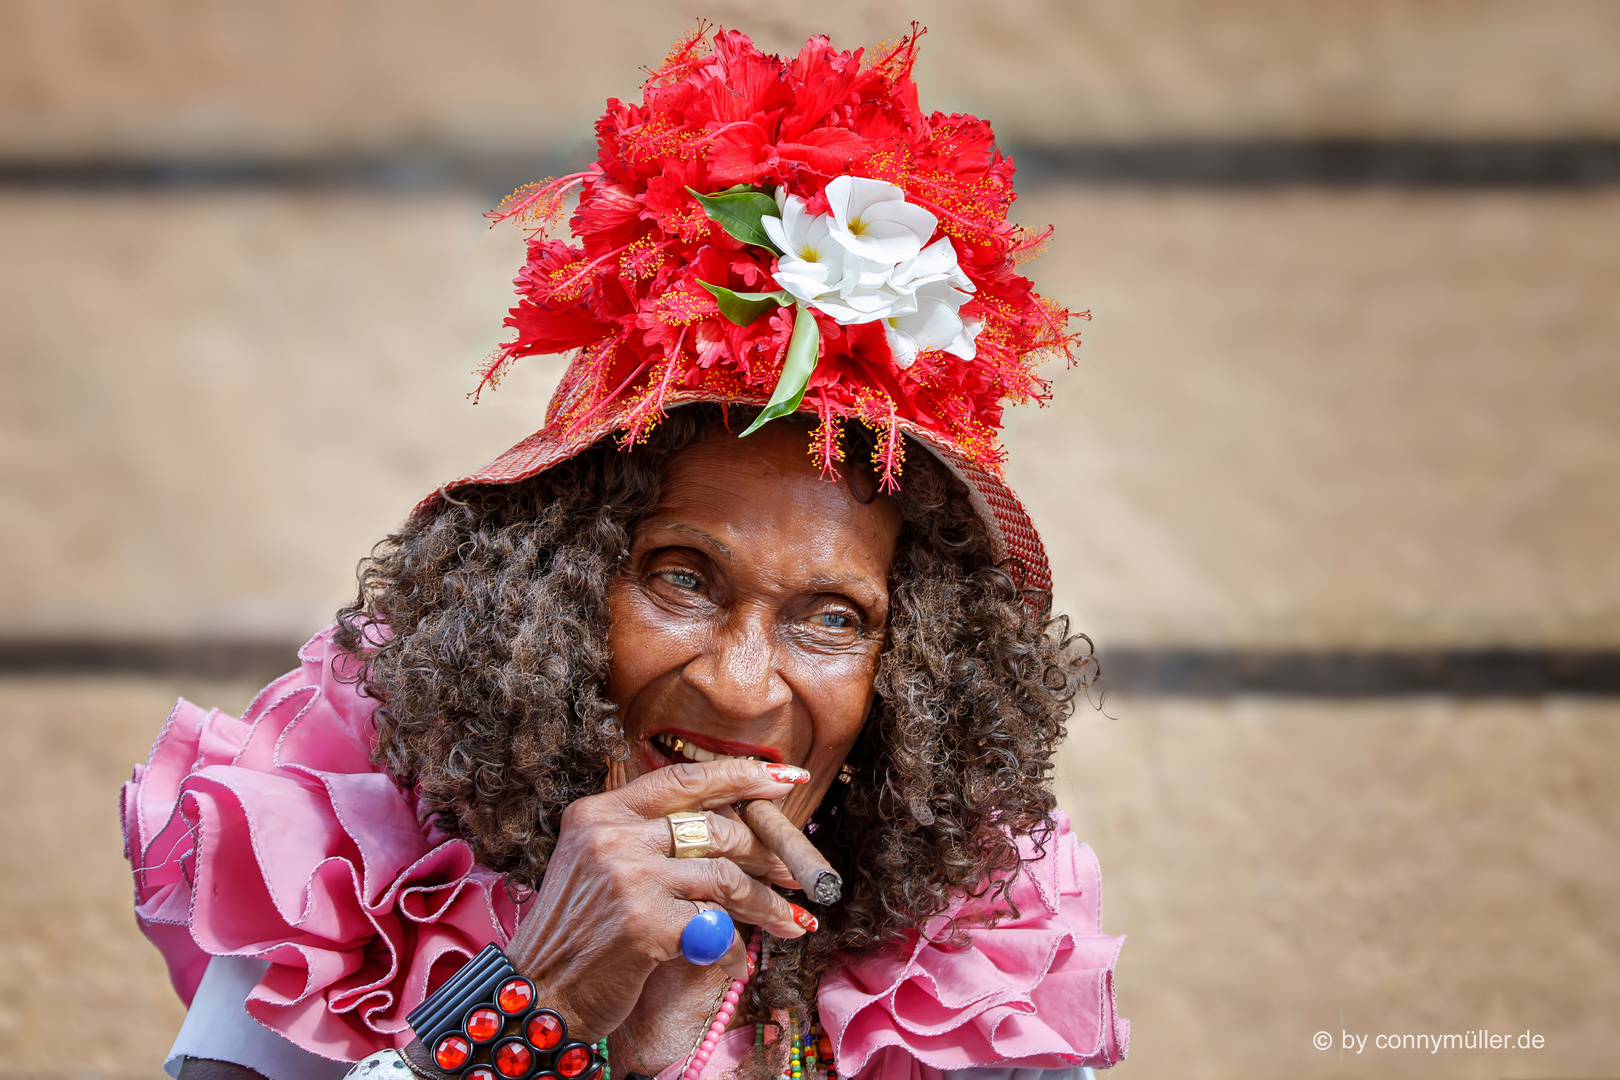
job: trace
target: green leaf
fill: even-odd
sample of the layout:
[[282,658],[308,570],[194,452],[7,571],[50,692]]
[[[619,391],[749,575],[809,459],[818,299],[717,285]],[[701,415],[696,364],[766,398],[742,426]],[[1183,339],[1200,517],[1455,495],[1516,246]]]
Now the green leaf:
[[780,217],[779,210],[773,198],[756,190],[729,191],[707,197],[689,187],[687,189],[703,207],[708,217],[720,224],[728,234],[745,243],[765,248],[780,253],[760,224],[762,217]]
[[697,282],[714,296],[722,315],[737,325],[744,327],[775,306],[787,306],[793,302],[791,295],[784,291],[765,293],[738,293],[724,287],[701,281]]
[[771,420],[791,413],[798,408],[817,363],[820,338],[816,321],[807,306],[799,305],[781,376],[766,407],[739,437],[747,436]]

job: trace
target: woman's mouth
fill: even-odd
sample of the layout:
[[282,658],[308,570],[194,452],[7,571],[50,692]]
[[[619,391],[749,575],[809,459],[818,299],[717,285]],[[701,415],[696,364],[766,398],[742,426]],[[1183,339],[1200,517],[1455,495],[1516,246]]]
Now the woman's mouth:
[[777,756],[773,753],[767,752],[726,754],[700,746],[690,738],[670,732],[661,732],[649,738],[655,749],[672,763],[690,763],[737,759],[775,761]]

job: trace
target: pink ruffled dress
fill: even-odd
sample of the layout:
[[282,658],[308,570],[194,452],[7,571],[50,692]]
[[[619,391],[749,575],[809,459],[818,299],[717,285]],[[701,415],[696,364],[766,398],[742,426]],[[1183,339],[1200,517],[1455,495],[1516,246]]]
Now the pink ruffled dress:
[[[466,842],[437,830],[419,803],[371,762],[373,702],[361,693],[349,658],[333,646],[330,626],[300,649],[301,666],[263,689],[241,719],[179,701],[157,739],[150,759],[123,788],[122,817],[139,924],[166,959],[174,986],[188,1006],[212,956],[257,957],[269,964],[245,1001],[249,1016],[299,1047],[328,1059],[351,1061],[412,1040],[404,1017],[466,960],[491,941],[506,944],[521,914],[498,874],[477,865]],[[1100,934],[1098,865],[1059,813],[1055,835],[1039,858],[1032,847],[1009,893],[1020,913],[987,929],[983,904],[966,898],[951,908],[966,941],[948,941],[945,918],[932,919],[906,943],[850,959],[827,973],[819,989],[818,1006],[842,1076],[891,1080],[977,1067],[1055,1068],[1111,1065],[1126,1056],[1129,1026],[1116,1012],[1111,973],[1123,938]],[[710,1075],[732,1069],[752,1047],[752,1030],[730,1032],[709,1062]]]

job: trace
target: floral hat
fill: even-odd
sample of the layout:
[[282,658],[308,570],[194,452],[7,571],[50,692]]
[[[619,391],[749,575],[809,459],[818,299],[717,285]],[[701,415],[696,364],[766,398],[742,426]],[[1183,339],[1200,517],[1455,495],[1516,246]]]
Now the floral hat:
[[[1008,221],[1015,164],[998,150],[989,124],[970,115],[922,112],[912,76],[920,30],[874,52],[836,52],[825,37],[813,37],[791,60],[763,54],[740,32],[698,29],[679,42],[645,81],[640,105],[612,99],[596,125],[599,157],[587,170],[520,188],[488,216],[529,228],[527,260],[515,283],[521,298],[505,322],[516,334],[481,366],[475,398],[522,356],[574,351],[540,430],[478,472],[441,487],[524,480],[611,434],[626,448],[644,439],[672,406],[701,401],[765,406],[750,429],[797,410],[817,417],[809,448],[827,477],[838,476],[842,424],[865,423],[876,435],[873,466],[886,491],[901,483],[906,434],[930,449],[965,483],[999,550],[1026,590],[1050,589],[1048,558],[1027,513],[1003,480],[1002,408],[1050,397],[1035,365],[1058,355],[1073,362],[1072,318],[1090,318],[1039,296],[1014,267],[1039,252],[1052,229],[1032,233]],[[568,239],[551,235],[577,190]]]

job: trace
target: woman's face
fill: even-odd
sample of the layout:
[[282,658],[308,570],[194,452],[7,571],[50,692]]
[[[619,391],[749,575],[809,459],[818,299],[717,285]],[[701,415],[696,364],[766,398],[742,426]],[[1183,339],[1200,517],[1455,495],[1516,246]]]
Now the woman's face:
[[675,455],[666,467],[660,503],[635,531],[628,557],[612,587],[608,697],[618,705],[631,752],[628,779],[680,760],[708,760],[713,756],[749,756],[801,765],[813,778],[783,803],[789,818],[803,825],[835,777],[868,712],[888,613],[887,580],[900,524],[899,512],[887,497],[862,504],[844,482],[825,482],[806,453],[804,431],[785,424],[770,424],[744,440],[719,432]]

